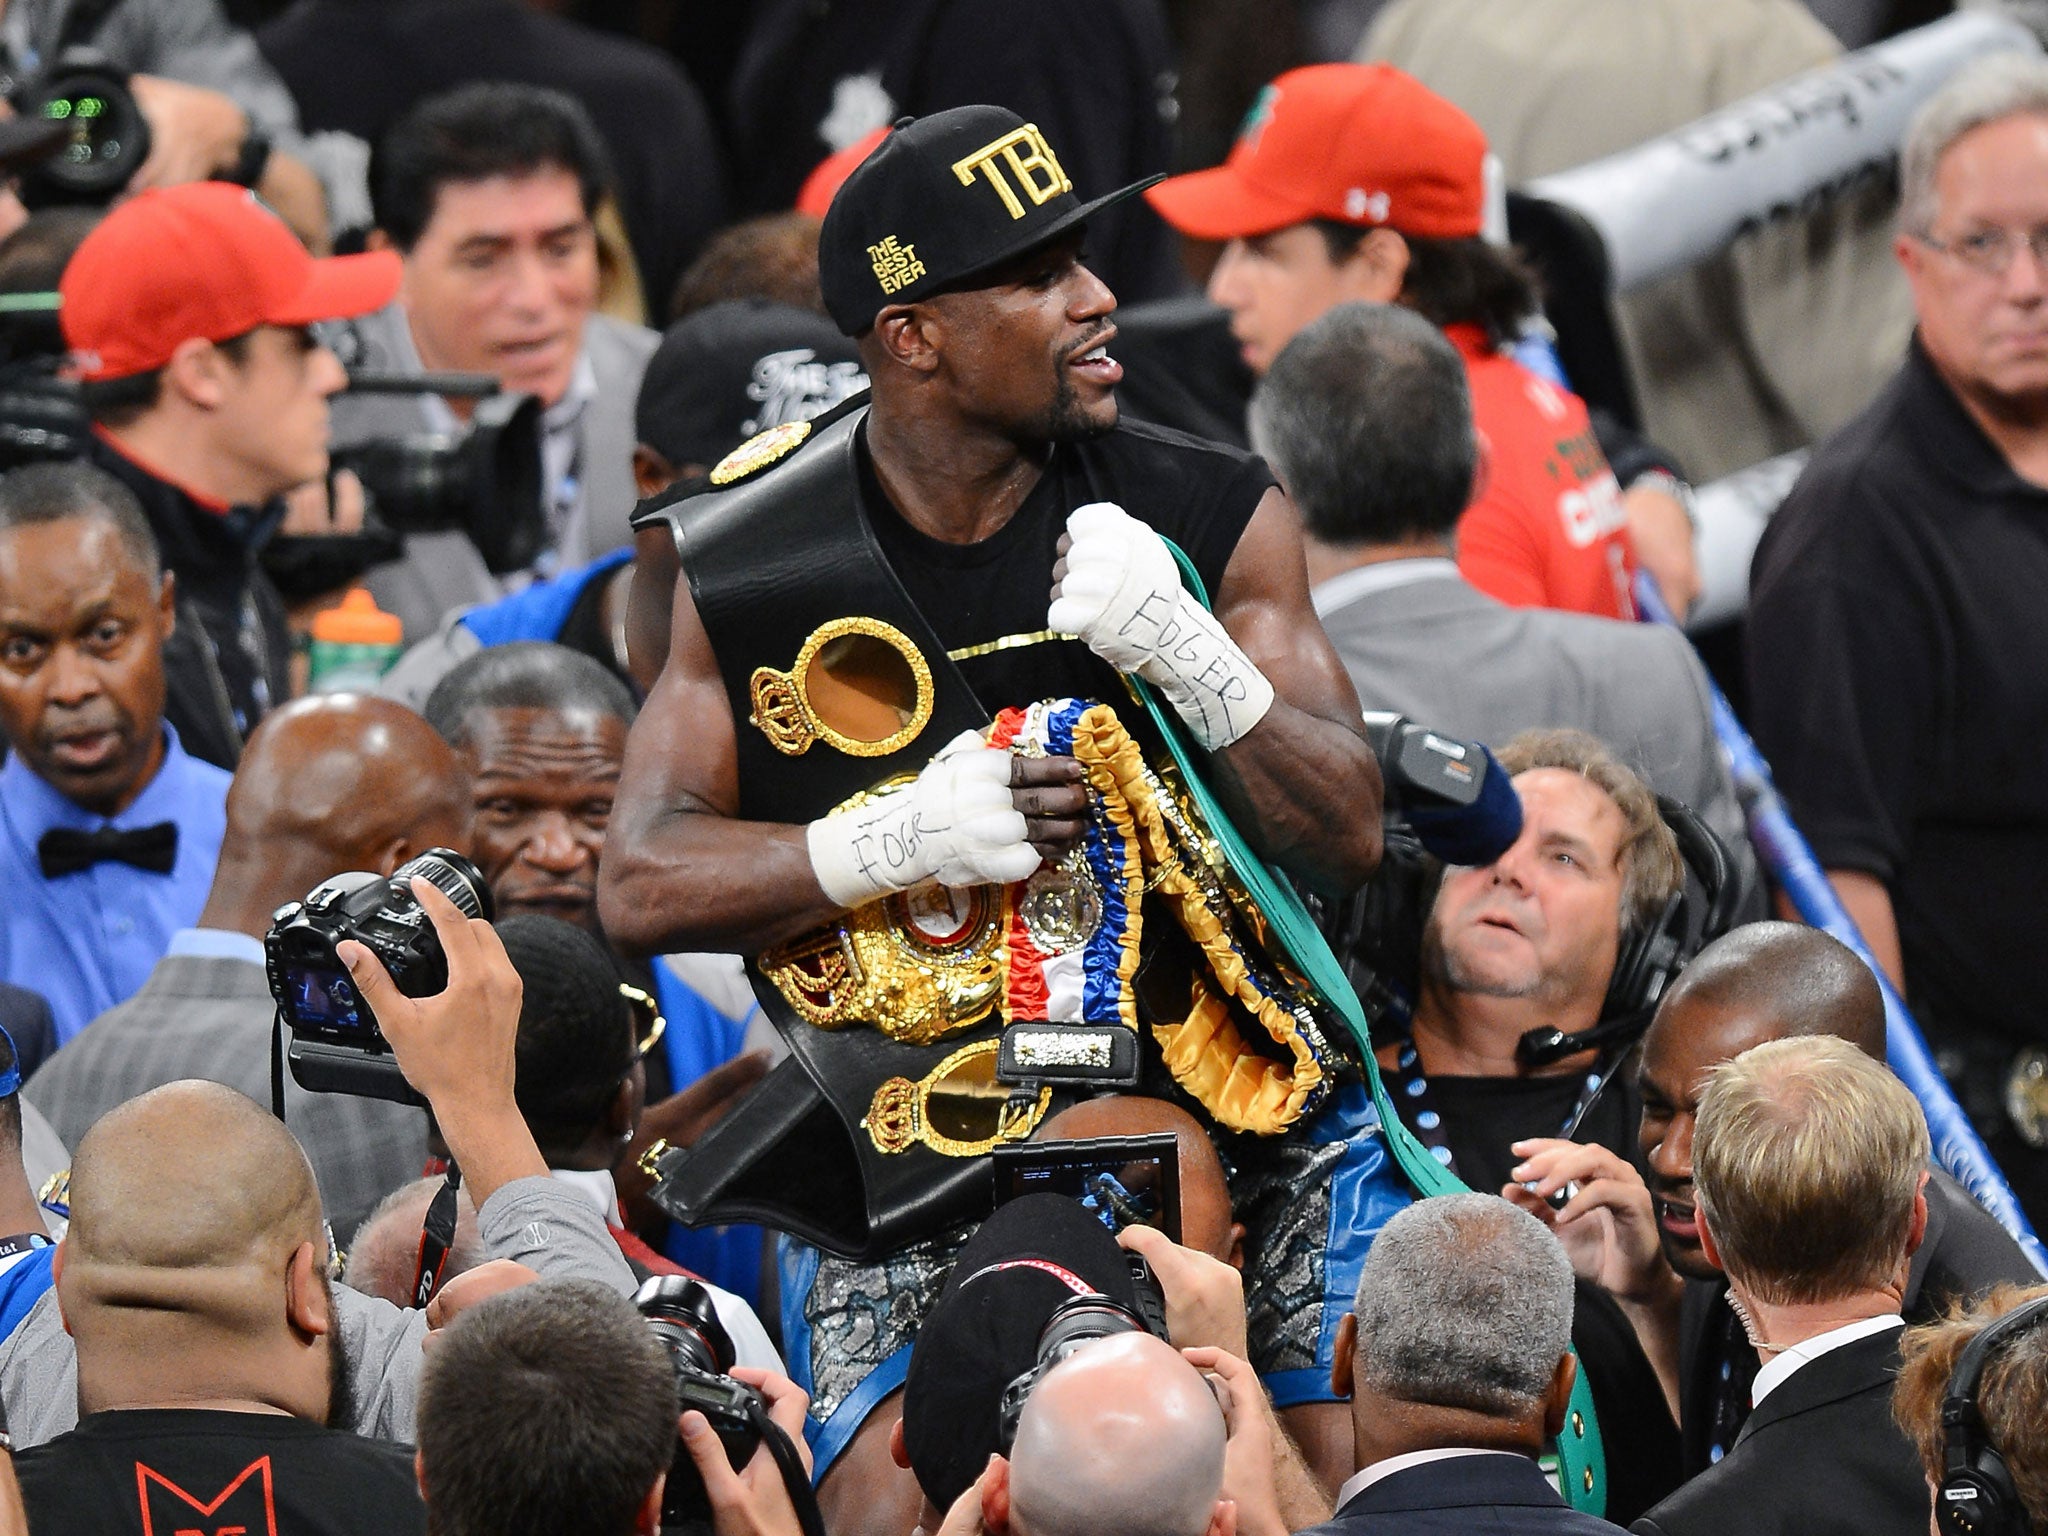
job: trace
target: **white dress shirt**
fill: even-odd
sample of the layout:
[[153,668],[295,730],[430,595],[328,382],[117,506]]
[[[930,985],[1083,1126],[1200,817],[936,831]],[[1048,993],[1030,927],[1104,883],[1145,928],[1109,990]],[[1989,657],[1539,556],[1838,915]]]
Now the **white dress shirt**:
[[1830,1351],[1888,1330],[1903,1327],[1904,1319],[1900,1314],[1894,1313],[1861,1320],[1828,1331],[1787,1347],[1760,1368],[1752,1387],[1752,1407],[1760,1406],[1769,1393],[1788,1379],[1802,1366]]
[[1310,593],[1313,608],[1319,619],[1370,594],[1425,580],[1462,579],[1455,561],[1447,557],[1428,556],[1372,562],[1343,571],[1313,586]]
[[[743,1298],[707,1282],[702,1282],[710,1295],[720,1321],[733,1343],[737,1364],[786,1374],[786,1367],[752,1307]],[[586,1195],[602,1213],[608,1225],[623,1226],[612,1173],[602,1170],[595,1171],[554,1169],[550,1176]]]
[[1493,1455],[1519,1455],[1514,1452],[1468,1447],[1446,1447],[1408,1452],[1385,1458],[1361,1469],[1345,1482],[1340,1490],[1338,1504],[1340,1510],[1361,1492],[1378,1481],[1410,1468],[1453,1458]]

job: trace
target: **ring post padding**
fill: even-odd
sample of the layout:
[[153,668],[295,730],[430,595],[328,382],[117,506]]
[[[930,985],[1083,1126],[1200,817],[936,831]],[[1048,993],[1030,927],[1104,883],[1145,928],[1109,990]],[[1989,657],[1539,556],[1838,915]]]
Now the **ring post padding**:
[[1626,292],[1709,259],[1749,230],[1790,215],[1864,178],[1889,172],[1912,112],[1963,65],[1985,54],[2041,47],[2027,27],[1993,12],[1963,11],[1787,80],[1640,145],[1570,170],[1533,180],[1517,190],[1576,211],[1596,228],[1606,249],[1616,293]]

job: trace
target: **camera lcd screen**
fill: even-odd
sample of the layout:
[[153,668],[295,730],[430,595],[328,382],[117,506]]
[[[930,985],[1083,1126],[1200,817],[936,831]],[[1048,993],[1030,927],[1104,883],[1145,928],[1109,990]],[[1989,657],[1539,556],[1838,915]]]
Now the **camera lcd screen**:
[[1176,1243],[1181,1239],[1177,1145],[1173,1134],[1161,1134],[1046,1142],[997,1147],[992,1154],[997,1205],[1030,1193],[1057,1193],[1075,1199],[1113,1233],[1135,1224],[1157,1228]]
[[360,1001],[351,979],[344,971],[322,967],[295,965],[286,970],[286,982],[291,1002],[291,1021],[296,1028],[354,1032],[365,1030]]

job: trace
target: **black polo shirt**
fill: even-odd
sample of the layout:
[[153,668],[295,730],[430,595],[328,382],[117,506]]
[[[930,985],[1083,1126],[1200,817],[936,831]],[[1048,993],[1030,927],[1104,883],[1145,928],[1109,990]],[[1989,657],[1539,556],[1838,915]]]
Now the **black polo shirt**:
[[2048,870],[2048,490],[2020,479],[1935,371],[1915,338],[1903,369],[1861,415],[1824,442],[1765,533],[1754,558],[1746,642],[1753,731],[1795,818],[1826,868],[1863,871],[1886,881],[1896,913],[1912,1008],[1936,1039],[1964,1029],[1991,1031],[2015,1041],[2048,1040],[2048,1017],[2036,978],[2044,936],[2044,870]]

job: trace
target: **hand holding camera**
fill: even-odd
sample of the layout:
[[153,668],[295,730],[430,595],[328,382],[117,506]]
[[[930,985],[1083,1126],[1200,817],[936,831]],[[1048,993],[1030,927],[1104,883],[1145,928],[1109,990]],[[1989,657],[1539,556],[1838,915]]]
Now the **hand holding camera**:
[[337,942],[334,950],[391,1047],[406,1080],[433,1105],[446,1133],[451,1111],[476,1103],[511,1103],[516,1072],[515,1045],[523,987],[501,941],[488,921],[468,915],[428,879],[416,875],[410,882],[410,892],[431,923],[445,961],[445,988],[428,996],[408,995],[372,947],[354,937]]
[[663,1529],[700,1530],[708,1523],[721,1536],[822,1536],[822,1525],[810,1487],[811,1459],[803,1431],[809,1396],[793,1382],[771,1371],[734,1366],[735,1350],[708,1291],[695,1280],[674,1275],[649,1278],[633,1300],[670,1356],[678,1392],[680,1442],[667,1476],[662,1503]]
[[1242,1276],[1234,1266],[1177,1243],[1156,1228],[1133,1225],[1118,1231],[1116,1241],[1129,1253],[1140,1255],[1147,1262],[1163,1295],[1167,1336],[1177,1347],[1216,1347],[1242,1359],[1249,1354]]

